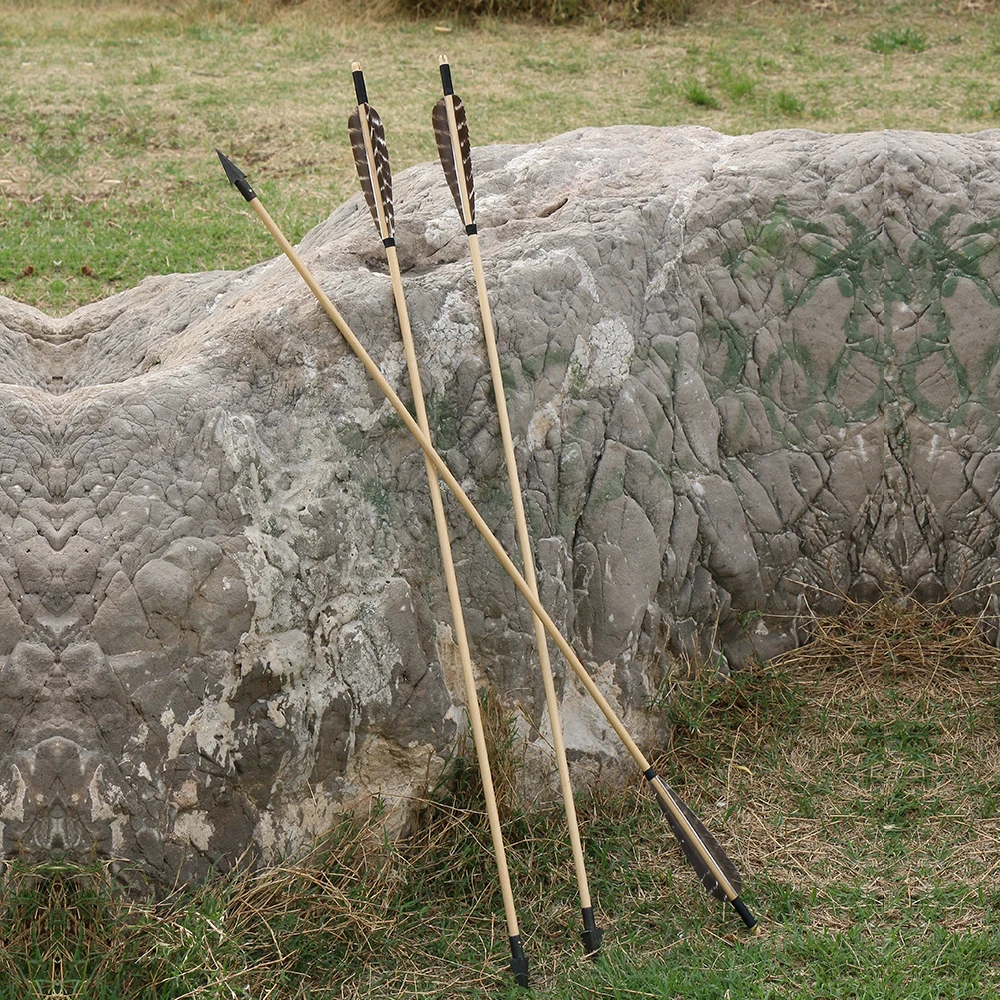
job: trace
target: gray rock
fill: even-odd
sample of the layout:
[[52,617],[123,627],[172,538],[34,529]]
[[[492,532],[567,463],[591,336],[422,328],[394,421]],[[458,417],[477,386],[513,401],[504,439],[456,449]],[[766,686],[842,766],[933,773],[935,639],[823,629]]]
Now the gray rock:
[[[727,138],[699,128],[580,130],[536,146],[476,149],[479,225],[544,600],[639,738],[657,737],[658,718],[646,711],[669,655],[694,655],[734,667],[794,644],[796,613],[897,587],[925,598],[964,592],[958,604],[978,608],[996,588],[1000,518],[1000,291],[998,137],[889,133],[830,137],[797,130]],[[410,799],[434,781],[464,722],[463,699],[421,455],[289,264],[280,256],[243,272],[161,277],[60,320],[0,299],[0,834],[3,852],[113,855],[164,885],[231,863],[244,852],[282,856],[330,826],[338,812],[377,794],[404,820]],[[397,234],[436,443],[500,538],[513,551],[514,529],[466,245],[437,166],[420,166],[396,178]],[[502,690],[543,769],[547,726],[528,610],[452,499],[447,502],[478,677]],[[366,208],[355,198],[307,236],[300,252],[391,381],[408,396],[388,277]],[[571,758],[604,766],[624,753],[600,717],[557,661]]]

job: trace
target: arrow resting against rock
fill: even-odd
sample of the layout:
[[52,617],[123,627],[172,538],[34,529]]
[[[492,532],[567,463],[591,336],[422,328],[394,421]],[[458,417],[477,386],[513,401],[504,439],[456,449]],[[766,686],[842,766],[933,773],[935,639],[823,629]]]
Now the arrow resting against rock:
[[[352,69],[358,103],[348,120],[349,134],[362,190],[385,249],[418,424],[428,443],[431,437],[395,243],[390,161],[382,123],[378,114],[369,102],[361,65],[354,63]],[[427,475],[465,689],[467,709],[472,730],[504,905],[511,953],[511,971],[520,986],[528,988],[528,964],[523,952],[507,863],[506,852],[489,759],[448,529],[437,473],[432,462],[425,456]]]
[[[444,95],[433,107],[432,122],[442,167],[468,238],[488,357],[525,579],[535,598],[539,598],[530,535],[525,514],[494,328],[479,245],[475,215],[474,179],[467,116],[461,100],[454,92],[449,62],[441,55],[440,70]],[[537,615],[533,615],[535,639],[552,732],[553,744],[581,904],[583,928],[581,935],[586,951],[596,957],[603,934],[595,921],[564,741],[559,709],[544,627]]]
[[730,902],[748,927],[754,927],[756,920],[741,898],[742,878],[728,855],[680,798],[656,773],[599,689],[568,642],[562,635],[517,568],[452,473],[329,298],[258,199],[242,171],[217,150],[228,178],[254,210],[391,405],[469,517],[528,604],[631,755],[651,787],[673,833],[703,885],[715,898]]

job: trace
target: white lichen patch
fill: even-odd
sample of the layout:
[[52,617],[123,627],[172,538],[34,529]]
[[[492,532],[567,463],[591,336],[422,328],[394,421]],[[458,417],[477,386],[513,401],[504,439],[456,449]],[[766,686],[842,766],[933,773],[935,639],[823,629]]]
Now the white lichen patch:
[[617,317],[607,317],[591,328],[589,337],[577,336],[562,385],[555,396],[533,413],[527,428],[525,443],[529,452],[543,449],[549,432],[560,427],[560,410],[567,399],[577,397],[599,389],[614,390],[622,386],[628,379],[635,350],[635,341],[625,322]]
[[350,760],[344,781],[355,788],[352,798],[346,798],[338,807],[338,812],[347,809],[366,809],[373,798],[379,801],[382,811],[380,821],[390,834],[398,833],[407,819],[413,801],[424,798],[443,770],[444,762],[430,743],[415,741],[406,747],[378,737],[370,737]]
[[391,640],[386,629],[384,634],[372,634],[378,626],[384,627],[384,620],[374,618],[367,622],[350,623],[341,632],[338,643],[340,655],[340,676],[349,687],[354,696],[361,705],[391,704],[392,695],[386,663],[398,662],[400,655],[398,648]]
[[[117,815],[110,801],[106,800],[102,793],[100,786],[103,773],[103,765],[97,767],[92,777],[88,788],[91,804],[91,821],[95,822],[103,820],[113,820]],[[114,797],[114,790],[110,790],[109,798]]]
[[687,221],[702,191],[710,182],[705,176],[697,176],[693,181],[677,189],[669,213],[669,228],[661,244],[674,248],[673,255],[651,274],[646,291],[646,301],[664,294],[673,286],[678,287],[681,281],[680,270],[686,248],[686,227]]
[[[446,687],[454,703],[464,704],[465,699],[464,674],[459,647],[455,641],[451,626],[444,622],[437,622],[435,643]],[[475,661],[471,660],[472,674],[478,683],[483,676]]]
[[273,857],[276,853],[277,839],[275,829],[275,821],[272,814],[264,812],[260,814],[259,818],[254,830],[253,838],[260,848],[265,857]]
[[617,388],[628,378],[635,349],[635,341],[624,320],[619,317],[602,319],[592,330],[591,339],[591,376],[603,388]]
[[141,722],[137,728],[136,732],[129,737],[128,744],[131,748],[144,749],[150,732],[149,727],[145,722]]
[[[573,674],[567,678],[559,711],[563,728],[564,741],[567,751],[598,756],[617,757],[620,753],[620,743],[616,734],[581,682]],[[614,681],[614,664],[608,662],[599,667],[590,666],[590,674],[617,714],[621,715],[620,690]],[[546,708],[540,728],[540,739],[551,746],[552,734],[551,722]]]
[[236,748],[236,742],[233,726],[235,719],[235,711],[226,701],[208,701],[188,720],[188,732],[194,732],[199,751],[208,757],[222,764],[227,764],[230,755]]
[[24,807],[27,791],[27,787],[20,769],[15,765],[11,765],[11,774],[10,785],[3,790],[3,799],[0,808],[0,816],[5,820],[24,821]]
[[541,158],[541,153],[539,149],[534,148],[514,157],[513,157],[504,164],[505,171],[514,175],[519,182],[524,182],[528,174],[532,167],[537,166]]
[[198,784],[192,777],[183,782],[174,794],[172,803],[177,810],[189,809],[198,804]]
[[286,724],[286,717],[279,706],[279,700],[273,699],[267,702],[267,712],[269,720],[278,728],[284,728]]
[[[401,339],[397,339],[385,346],[378,356],[378,367],[389,383],[399,391],[405,386],[409,386],[409,380],[404,347]],[[387,401],[375,410],[356,407],[349,411],[353,420],[364,430],[369,430],[379,421],[386,408],[391,405]]]
[[453,210],[443,217],[430,218],[425,224],[423,236],[425,243],[437,250],[441,249],[457,236],[461,236],[461,230],[457,214]]
[[224,766],[228,766],[231,754],[236,748],[237,741],[234,729],[235,713],[231,705],[223,699],[208,699],[193,712],[184,723],[172,723],[167,730],[168,760],[177,759],[184,740],[190,735],[194,735],[199,751],[206,756]]
[[579,271],[578,287],[588,293],[595,302],[600,302],[600,297],[594,272],[582,255],[576,249],[566,249],[562,251],[562,256],[572,261],[577,267]]
[[180,748],[187,733],[186,727],[178,723],[172,723],[167,729],[167,760],[174,760],[179,756]]
[[129,816],[123,813],[116,816],[110,821],[112,847],[112,851],[117,854],[124,850],[125,844],[124,830],[129,821]]
[[293,680],[301,674],[305,665],[309,663],[311,655],[309,637],[302,629],[290,629],[269,635],[261,650],[259,656],[273,675],[284,679]]
[[446,383],[469,354],[470,346],[478,347],[482,340],[478,316],[474,317],[465,296],[459,290],[452,290],[447,295],[440,313],[431,326],[426,342],[425,350],[429,360],[425,370],[433,374],[435,391],[444,394]]
[[197,810],[189,810],[178,815],[173,826],[173,831],[176,836],[189,842],[200,851],[207,851],[211,838],[215,831],[205,812]]
[[635,348],[635,342],[624,320],[618,317],[607,317],[591,328],[590,337],[578,336],[570,359],[562,388],[564,395],[579,395],[597,389],[618,389],[628,377]]
[[560,419],[558,409],[554,402],[550,400],[532,415],[527,429],[525,443],[529,452],[537,451],[545,447],[545,442],[551,430],[560,427]]

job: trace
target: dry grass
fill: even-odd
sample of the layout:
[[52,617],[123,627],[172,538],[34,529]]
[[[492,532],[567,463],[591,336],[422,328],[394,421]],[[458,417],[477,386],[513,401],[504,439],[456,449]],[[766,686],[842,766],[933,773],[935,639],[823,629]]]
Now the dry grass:
[[912,694],[912,685],[937,676],[958,676],[966,681],[976,676],[977,669],[996,670],[1000,664],[1000,650],[986,639],[986,635],[996,635],[1000,619],[987,600],[978,616],[955,613],[951,599],[927,605],[912,598],[889,595],[867,606],[844,597],[843,611],[833,616],[811,616],[811,640],[799,648],[773,660],[771,667],[789,670],[807,670],[835,676],[847,671],[867,686],[892,680]]
[[[451,56],[475,144],[535,142],[581,126],[701,124],[727,134],[791,126],[833,132],[890,128],[971,131],[997,125],[1000,101],[994,78],[1000,23],[995,7],[967,10],[907,0],[890,8],[847,1],[832,8],[794,2],[702,3],[685,24],[614,30],[592,24],[561,27],[496,19],[423,21],[386,13],[387,8],[320,0],[287,5],[265,0],[152,0],[132,3],[17,3],[0,8],[0,292],[58,313],[130,286],[147,274],[245,266],[274,253],[266,233],[227,198],[214,146],[233,155],[294,241],[358,190],[344,124],[353,99],[349,63],[362,59],[372,100],[384,119],[395,173],[437,155],[427,116],[439,89],[436,55],[443,49]],[[927,37],[924,51],[873,52],[872,34],[903,27]]]
[[1000,817],[996,779],[1000,769],[1000,651],[984,638],[994,624],[987,615],[958,615],[944,602],[932,605],[887,597],[868,607],[847,601],[840,615],[814,618],[811,641],[727,683],[708,672],[675,683],[675,747],[667,758],[689,787],[700,787],[700,804],[709,816],[722,814],[738,865],[789,887],[790,897],[808,905],[811,921],[832,931],[845,929],[864,917],[879,926],[907,920],[908,908],[923,903],[933,911],[938,927],[981,932],[995,923],[995,904],[985,891],[1000,868]]
[[467,20],[494,18],[529,20],[556,25],[583,23],[600,26],[651,26],[682,23],[689,18],[696,6],[695,0],[395,0],[395,10],[398,14],[425,17],[455,17]]
[[[983,639],[992,622],[935,605],[887,599],[867,607],[848,602],[839,616],[814,619],[811,642],[767,664],[752,664],[728,680],[705,668],[674,678],[668,705],[674,735],[657,766],[717,835],[745,876],[745,898],[761,920],[760,936],[743,935],[728,908],[720,911],[690,875],[638,776],[625,787],[605,784],[578,803],[599,924],[607,930],[603,965],[581,960],[575,929],[579,918],[560,808],[525,812],[517,785],[521,758],[509,716],[495,696],[483,699],[486,727],[503,806],[508,855],[537,996],[561,1000],[590,996],[660,996],[709,989],[712,997],[766,977],[785,996],[925,998],[986,995],[1000,977],[995,931],[1000,895],[992,889],[1000,864],[1000,652]],[[373,821],[345,824],[308,856],[269,869],[236,873],[161,901],[129,899],[116,890],[108,869],[8,865],[0,905],[0,968],[20,990],[0,997],[66,996],[123,1000],[237,996],[380,998],[505,996],[506,942],[491,846],[475,761],[459,755],[405,839],[387,844]],[[843,968],[838,988],[811,994],[812,982],[846,948],[857,952],[856,968]],[[879,993],[879,982],[900,962],[926,985],[911,992]],[[25,971],[63,992],[30,992]]]
[[134,898],[120,888],[111,863],[80,867],[52,862],[30,865],[6,862],[0,902],[0,987],[20,986],[25,1000],[47,997],[103,997],[215,996],[220,988],[244,991],[271,982],[306,978],[298,965],[317,940],[322,951],[343,951],[367,959],[382,946],[397,922],[389,904],[404,874],[399,856],[387,850],[372,826],[345,824],[322,846],[293,861],[266,870],[242,871],[196,890],[181,890],[163,900]]

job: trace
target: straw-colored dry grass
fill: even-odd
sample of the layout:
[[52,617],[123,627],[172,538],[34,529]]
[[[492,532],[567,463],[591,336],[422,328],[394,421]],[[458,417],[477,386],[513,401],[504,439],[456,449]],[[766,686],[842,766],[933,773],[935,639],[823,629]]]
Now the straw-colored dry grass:
[[987,601],[979,615],[956,614],[949,599],[930,605],[896,595],[888,595],[873,604],[861,604],[845,598],[843,611],[833,616],[812,616],[812,639],[800,648],[772,661],[772,666],[798,670],[806,669],[835,673],[853,667],[857,677],[869,684],[894,680],[905,686],[913,683],[915,678],[936,677],[939,672],[966,678],[973,676],[977,667],[994,668],[1000,661],[1000,651],[986,640],[987,634],[995,634],[1000,619]]
[[[684,780],[700,787],[703,809],[727,815],[726,832],[743,867],[808,895],[811,919],[830,929],[843,929],[876,908],[880,924],[906,918],[906,908],[946,892],[932,907],[939,927],[980,931],[996,923],[995,903],[988,889],[1000,866],[1000,726],[1000,651],[984,638],[994,623],[985,615],[957,615],[946,602],[933,605],[887,597],[867,607],[847,600],[840,615],[814,618],[810,642],[763,665],[751,664],[744,675],[727,682],[702,674],[676,683],[673,705],[675,747],[669,759],[681,764]],[[858,889],[845,905],[844,886]]]
[[[868,607],[847,602],[841,614],[812,621],[812,641],[766,665],[753,664],[727,679],[704,667],[677,672],[666,708],[674,734],[657,767],[703,818],[745,874],[744,898],[761,920],[759,935],[746,934],[731,911],[712,901],[691,876],[641,781],[599,787],[578,803],[598,921],[607,934],[601,963],[586,962],[577,943],[578,908],[560,808],[527,811],[517,787],[520,751],[509,716],[495,697],[484,699],[484,714],[501,795],[511,871],[537,998],[567,1000],[589,997],[772,996],[833,1000],[924,1000],[995,995],[1000,988],[1000,894],[993,887],[1000,864],[1000,652],[984,640],[992,622],[935,605],[887,599]],[[226,997],[439,998],[519,995],[507,982],[505,932],[478,772],[465,747],[403,840],[388,844],[378,832],[378,820],[346,822],[310,855],[279,867],[221,877],[161,901],[127,899],[104,866],[7,865],[0,902],[0,998],[73,997],[160,1000]]]
[[298,965],[316,941],[323,952],[348,952],[365,961],[382,948],[398,922],[389,905],[406,870],[397,854],[387,851],[371,825],[346,823],[326,843],[294,861],[258,871],[243,870],[193,890],[181,890],[162,900],[135,898],[122,889],[109,862],[81,867],[54,861],[31,865],[8,862],[3,873],[0,906],[0,996],[7,997],[151,998],[265,995],[257,992],[262,984],[305,982],[309,977]]

